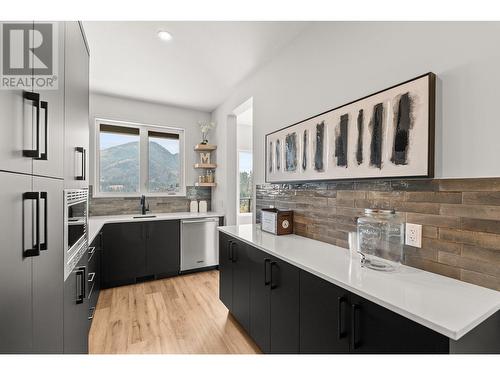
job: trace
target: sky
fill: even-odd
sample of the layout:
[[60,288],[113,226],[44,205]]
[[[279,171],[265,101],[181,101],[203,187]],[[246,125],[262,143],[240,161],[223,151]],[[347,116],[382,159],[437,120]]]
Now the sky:
[[250,152],[246,152],[240,151],[239,154],[239,158],[240,158],[239,162],[239,166],[240,172],[244,171],[248,172],[252,171],[252,153]]

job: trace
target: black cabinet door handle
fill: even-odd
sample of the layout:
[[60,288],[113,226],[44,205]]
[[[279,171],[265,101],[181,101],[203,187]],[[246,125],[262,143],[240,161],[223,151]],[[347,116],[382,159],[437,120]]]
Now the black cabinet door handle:
[[358,326],[356,321],[357,311],[360,310],[360,306],[356,304],[352,304],[351,307],[351,349],[353,350],[357,349],[360,345],[360,343],[358,339],[359,334],[358,330]]
[[76,304],[80,304],[84,301],[86,293],[86,285],[87,279],[85,274],[86,272],[86,268],[87,267],[83,266],[77,269],[76,272],[77,284],[76,282],[77,288],[77,293]]
[[236,242],[232,242],[231,245],[231,260],[233,263],[237,262],[238,258],[238,245]]
[[265,258],[264,261],[264,285],[269,285],[270,283],[270,282],[267,277],[267,273],[268,265],[269,265],[271,260],[269,258]]
[[[23,248],[23,256],[26,257],[40,256],[40,214],[39,216],[40,209],[40,192],[26,192],[22,194],[23,202],[23,210],[24,208],[24,201],[29,200],[34,200],[36,203],[35,231],[35,239],[32,244],[31,248]],[[23,227],[23,236],[26,230]],[[24,211],[23,214],[24,217]]]
[[92,307],[89,309],[90,315],[88,316],[88,320],[92,320],[94,318],[96,307]]
[[234,241],[230,240],[229,240],[226,246],[226,247],[228,254],[228,260],[231,261],[232,261],[232,242]]
[[340,339],[346,337],[347,333],[345,331],[343,327],[343,310],[342,308],[343,304],[347,302],[347,300],[345,296],[340,296],[342,297],[338,297],[338,338]]
[[41,200],[44,200],[44,212],[43,216],[44,216],[43,222],[44,232],[44,241],[40,243],[40,250],[47,250],[48,248],[47,241],[48,243],[48,196],[47,192],[40,192],[40,196]]
[[277,262],[273,261],[270,264],[270,280],[271,278],[270,284],[270,288],[272,289],[276,289],[278,286],[278,284],[274,282],[274,279],[275,273],[273,273],[273,266],[279,268],[277,264]]
[[37,159],[40,158],[40,94],[33,92],[23,91],[23,99],[27,100],[32,102],[32,106],[36,108],[36,149],[23,149],[23,156]]
[[86,149],[82,147],[76,147],[75,150],[77,153],[81,153],[82,157],[82,171],[81,175],[76,176],[76,180],[86,180]]
[[40,156],[35,160],[48,160],[48,108],[48,102],[44,101],[40,101],[40,108],[44,110],[44,120],[45,124],[44,135],[44,144],[45,144],[44,148],[44,152],[40,154]]

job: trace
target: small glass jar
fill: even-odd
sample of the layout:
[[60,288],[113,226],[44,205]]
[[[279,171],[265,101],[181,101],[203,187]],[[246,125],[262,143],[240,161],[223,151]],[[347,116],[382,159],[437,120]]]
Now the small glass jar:
[[404,222],[396,215],[394,210],[370,209],[365,209],[365,215],[357,219],[358,250],[361,255],[361,261],[363,265],[369,268],[385,271],[392,271],[399,267],[402,261],[404,240]]

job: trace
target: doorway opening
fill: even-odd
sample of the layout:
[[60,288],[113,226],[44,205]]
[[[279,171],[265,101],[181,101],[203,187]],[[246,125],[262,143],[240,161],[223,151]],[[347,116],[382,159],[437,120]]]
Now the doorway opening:
[[236,175],[237,179],[236,199],[237,199],[236,209],[237,225],[253,223],[254,217],[254,198],[253,175],[253,100],[250,99],[237,108],[234,112],[236,116],[236,145],[237,167]]

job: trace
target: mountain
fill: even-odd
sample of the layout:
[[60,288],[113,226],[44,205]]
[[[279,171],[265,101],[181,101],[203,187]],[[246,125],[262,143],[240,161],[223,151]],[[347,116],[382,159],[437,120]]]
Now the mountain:
[[[101,151],[100,155],[101,185],[101,191],[110,191],[133,192],[138,191],[139,179],[139,142],[130,142],[128,143],[111,147]],[[179,181],[179,154],[173,154],[156,142],[150,142],[149,147],[149,181],[150,191],[165,191],[174,190]]]

